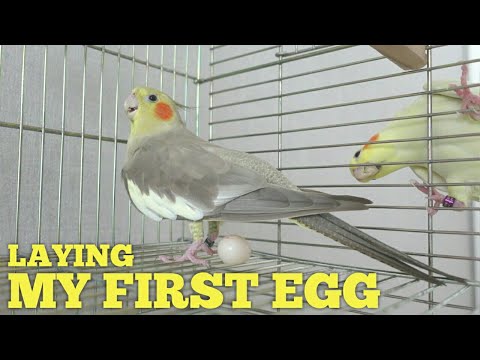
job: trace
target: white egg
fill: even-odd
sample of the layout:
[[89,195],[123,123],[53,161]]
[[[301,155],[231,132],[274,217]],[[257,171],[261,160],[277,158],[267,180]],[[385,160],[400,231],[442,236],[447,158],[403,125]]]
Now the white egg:
[[251,254],[251,249],[248,241],[243,237],[236,235],[228,235],[223,238],[219,243],[217,248],[218,254],[223,263],[227,265],[236,265],[244,263],[248,260]]

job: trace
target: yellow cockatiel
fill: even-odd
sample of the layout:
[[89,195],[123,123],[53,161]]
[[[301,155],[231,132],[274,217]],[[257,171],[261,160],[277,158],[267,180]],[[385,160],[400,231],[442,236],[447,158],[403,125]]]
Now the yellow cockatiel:
[[[478,182],[480,178],[480,167],[475,159],[480,157],[480,136],[474,136],[480,132],[479,114],[476,109],[480,103],[480,98],[470,92],[469,88],[461,88],[432,94],[433,114],[447,114],[432,116],[432,148],[434,161],[432,165],[433,183],[459,183]],[[367,182],[384,177],[400,169],[408,167],[426,183],[428,176],[428,162],[422,163],[428,159],[427,149],[427,117],[413,117],[427,112],[427,94],[419,97],[410,105],[401,110],[396,116],[404,118],[390,122],[383,130],[371,137],[369,143],[356,152],[350,162],[352,175],[360,182]],[[437,207],[441,204],[447,207],[465,207],[473,200],[480,200],[480,186],[466,186],[446,185],[437,188],[448,193],[446,197],[433,188],[431,198]],[[452,87],[460,87],[455,81],[438,81],[433,83],[433,90],[446,90]],[[462,68],[461,86],[466,86],[467,68],[464,64]],[[428,187],[415,182],[415,186],[424,193],[428,193]],[[438,210],[430,208],[428,213],[435,214]],[[418,141],[401,140],[418,138]],[[464,158],[468,161],[457,161]]]

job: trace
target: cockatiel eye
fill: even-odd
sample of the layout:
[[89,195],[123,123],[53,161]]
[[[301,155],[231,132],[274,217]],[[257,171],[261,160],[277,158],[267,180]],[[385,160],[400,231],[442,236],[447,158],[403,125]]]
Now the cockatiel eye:
[[355,156],[353,157],[358,158],[360,154],[360,150],[358,151],[353,155]]
[[148,100],[151,102],[156,102],[158,99],[159,98],[155,95],[153,94],[148,96]]

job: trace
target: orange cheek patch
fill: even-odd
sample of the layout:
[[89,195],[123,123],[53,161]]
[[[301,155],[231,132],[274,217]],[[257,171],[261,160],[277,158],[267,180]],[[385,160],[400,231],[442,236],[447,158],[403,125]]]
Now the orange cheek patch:
[[168,104],[161,102],[155,106],[155,112],[158,117],[163,120],[169,120],[173,115],[173,111],[171,107]]
[[[376,142],[378,140],[379,136],[378,132],[377,134],[373,135],[369,140],[369,142]],[[363,147],[363,149],[369,148],[367,147],[371,144],[365,144]]]

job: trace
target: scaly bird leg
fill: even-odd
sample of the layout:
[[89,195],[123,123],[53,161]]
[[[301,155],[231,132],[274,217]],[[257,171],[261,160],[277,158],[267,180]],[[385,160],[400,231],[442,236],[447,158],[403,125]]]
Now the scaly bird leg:
[[[443,195],[434,188],[432,188],[432,195],[426,199],[430,199],[434,201],[434,207],[432,208],[428,207],[427,210],[428,214],[433,216],[438,212],[437,208],[441,205],[445,207],[465,207],[465,204],[461,201],[458,200],[453,197]],[[428,195],[428,187],[412,179],[410,183],[423,193]]]
[[209,222],[209,229],[207,238],[204,240],[203,222],[200,221],[190,223],[189,227],[193,237],[193,243],[185,252],[182,256],[177,256],[172,259],[166,256],[159,256],[158,259],[164,262],[173,262],[190,261],[193,263],[208,266],[208,260],[199,259],[196,255],[198,251],[202,250],[209,255],[213,255],[217,252],[211,248],[214,244],[215,240],[218,238],[220,222],[216,221]]
[[[458,89],[454,90],[458,96],[462,99],[462,111],[471,110],[470,115],[472,119],[476,120],[480,120],[480,111],[477,109],[480,104],[480,96],[475,95],[471,92],[470,88],[465,88],[463,89]],[[461,86],[467,86],[468,67],[464,64],[462,67]],[[450,87],[457,87],[454,84],[450,84]]]
[[201,265],[208,266],[208,261],[203,259],[198,258],[196,255],[198,251],[204,249],[204,238],[203,221],[196,221],[189,224],[190,231],[193,238],[193,242],[188,248],[183,255],[179,256],[175,256],[173,259],[169,257],[165,256],[159,256],[157,259],[167,263],[172,262],[190,261],[190,262]]
[[218,238],[220,223],[219,221],[209,221],[208,224],[209,228],[207,237],[201,246],[201,249],[209,255],[213,255],[213,254],[217,253],[217,251],[212,249],[212,247],[217,238]]

